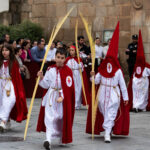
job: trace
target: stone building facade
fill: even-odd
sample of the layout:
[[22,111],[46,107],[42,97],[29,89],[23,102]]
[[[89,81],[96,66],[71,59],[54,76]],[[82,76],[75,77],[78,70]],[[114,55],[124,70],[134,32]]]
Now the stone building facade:
[[[131,42],[131,34],[138,34],[138,30],[141,29],[142,31],[144,45],[146,58],[150,64],[150,4],[150,0],[10,0],[9,20],[8,24],[13,24],[16,22],[21,22],[24,20],[28,19],[32,21],[40,24],[45,30],[46,35],[49,36],[53,27],[58,21],[58,20],[62,18],[73,5],[75,8],[63,26],[59,33],[57,37],[58,40],[62,40],[66,42],[74,41],[74,28],[77,17],[79,21],[79,30],[78,34],[83,34],[86,38],[86,34],[81,20],[79,16],[79,12],[83,13],[84,17],[88,20],[89,24],[91,24],[92,28],[93,37],[100,36],[103,40],[103,30],[114,30],[118,20],[120,21],[120,32],[119,51],[122,64],[126,64],[126,59],[125,50],[129,42]],[[126,65],[123,65],[124,69],[127,68]]]

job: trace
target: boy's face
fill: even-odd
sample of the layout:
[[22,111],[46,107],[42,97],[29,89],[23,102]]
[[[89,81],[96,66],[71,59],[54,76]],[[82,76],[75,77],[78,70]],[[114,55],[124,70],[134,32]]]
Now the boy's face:
[[57,53],[55,57],[56,65],[58,67],[63,67],[64,65],[65,59],[66,59],[64,54]]
[[75,56],[75,49],[74,48],[70,48],[70,54],[71,56]]

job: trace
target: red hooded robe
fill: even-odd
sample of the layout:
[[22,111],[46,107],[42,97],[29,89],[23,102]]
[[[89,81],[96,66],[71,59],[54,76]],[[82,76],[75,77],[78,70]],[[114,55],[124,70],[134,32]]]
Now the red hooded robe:
[[27,109],[27,105],[26,100],[24,88],[21,76],[19,72],[19,67],[17,62],[15,61],[14,60],[12,67],[10,77],[11,75],[13,85],[14,87],[15,94],[16,98],[16,102],[10,114],[10,118],[18,122],[20,122],[26,119],[27,117],[27,113],[28,113]]
[[[100,65],[99,70],[100,74],[105,77],[108,78],[112,78],[115,74],[118,69],[121,69],[117,56],[118,56],[118,52],[119,34],[119,21],[115,30],[109,47],[106,57],[102,62]],[[124,105],[122,97],[121,98],[120,107],[118,111],[117,118],[116,116],[115,124],[113,128],[113,134],[120,135],[128,135],[129,133],[129,107]],[[94,135],[95,134],[99,135],[100,133],[100,132],[104,131],[104,130],[102,126],[104,120],[103,116],[97,107],[96,121],[95,119]],[[92,134],[92,103],[90,103],[88,112],[86,128],[86,133]],[[112,70],[111,73],[108,73],[107,69],[107,65],[109,62],[112,66]]]
[[[83,80],[85,91],[87,102],[89,104],[91,100],[90,89],[90,88],[87,76],[85,69],[84,69],[82,73]],[[68,56],[65,62],[65,64],[71,59],[73,58],[77,63],[79,63],[78,60],[78,58],[77,57],[73,57],[69,56],[69,58]],[[83,87],[82,90],[82,104],[85,105],[86,105],[85,98],[83,92]],[[82,60],[80,57],[80,62],[82,62]]]
[[[62,138],[62,143],[71,143],[72,141],[72,129],[74,116],[75,108],[75,92],[73,78],[71,69],[67,66],[66,65],[59,69],[61,79],[61,83],[63,91],[64,96],[63,105],[63,121]],[[46,128],[44,123],[45,113],[45,107],[41,106],[37,127],[37,131],[39,132],[43,131],[44,133],[46,130]],[[66,81],[68,76],[70,76],[72,79],[72,83],[71,87],[68,86]],[[56,65],[54,65],[49,68],[56,67]]]
[[[136,60],[136,61],[133,72],[132,77],[130,79],[129,85],[128,85],[129,101],[130,109],[132,109],[133,104],[132,100],[133,102],[133,97],[132,86],[133,74],[134,76],[134,73],[137,78],[141,78],[144,70],[146,68],[144,67],[150,68],[150,66],[145,60],[145,58],[143,44],[141,30],[139,30],[139,33],[138,46]],[[148,104],[146,108],[149,112],[150,110],[150,89],[149,92]],[[141,73],[139,74],[138,75],[136,71],[138,66],[139,67],[141,68]],[[150,77],[148,78],[150,79]],[[150,82],[150,80],[148,81]]]

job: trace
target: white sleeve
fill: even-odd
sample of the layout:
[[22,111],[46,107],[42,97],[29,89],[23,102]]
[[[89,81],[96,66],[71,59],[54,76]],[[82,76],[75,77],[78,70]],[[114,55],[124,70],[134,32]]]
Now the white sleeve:
[[123,75],[121,71],[121,70],[118,71],[119,79],[119,84],[122,94],[124,102],[125,101],[129,100],[128,99],[128,94],[125,82]]
[[146,75],[149,76],[150,76],[150,68],[146,68]]
[[[101,77],[100,73],[97,73],[95,77],[95,84],[99,84],[101,79]],[[90,80],[92,81],[93,78],[91,76]]]
[[50,74],[50,70],[49,70],[47,71],[46,72],[44,78],[41,80],[40,80],[39,84],[42,88],[47,89],[50,87],[50,83],[51,83],[50,79],[51,75]]

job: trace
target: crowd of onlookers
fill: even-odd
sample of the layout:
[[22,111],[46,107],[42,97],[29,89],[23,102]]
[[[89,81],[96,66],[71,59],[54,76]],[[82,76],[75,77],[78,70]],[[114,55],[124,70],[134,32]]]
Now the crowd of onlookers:
[[[31,41],[30,39],[26,38],[20,38],[16,40],[11,40],[11,38],[9,34],[5,34],[0,40],[0,51],[2,47],[2,46],[6,44],[12,45],[11,46],[13,51],[19,64],[20,70],[21,75],[23,79],[28,79],[30,78],[30,74],[28,68],[23,64],[27,62],[32,62],[32,61],[40,63],[42,62],[44,57],[47,46],[47,44],[44,38],[43,37],[41,38],[37,41]],[[91,54],[90,47],[87,45],[83,36],[79,36],[78,39],[79,52],[80,56],[82,59],[85,67],[88,67],[90,64],[91,66]],[[56,41],[58,42],[53,42],[48,53],[46,60],[46,62],[55,62],[55,55],[56,51],[59,47],[63,47],[66,51],[68,57],[69,55],[69,47],[72,45],[76,45],[74,44],[76,43],[72,42],[65,44],[61,41]],[[95,40],[95,46],[96,58],[96,62],[95,66],[98,67],[102,59],[106,56],[110,40],[108,41],[108,45],[104,47],[102,47],[101,40],[98,36]]]

